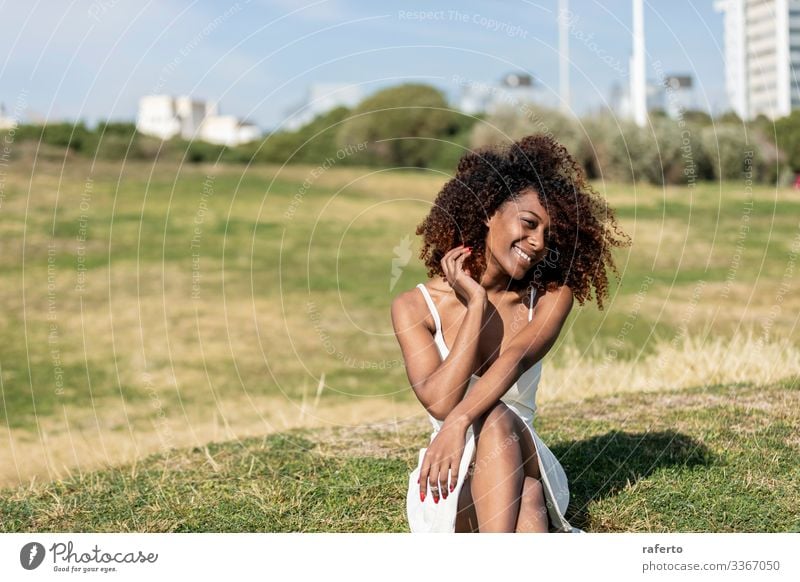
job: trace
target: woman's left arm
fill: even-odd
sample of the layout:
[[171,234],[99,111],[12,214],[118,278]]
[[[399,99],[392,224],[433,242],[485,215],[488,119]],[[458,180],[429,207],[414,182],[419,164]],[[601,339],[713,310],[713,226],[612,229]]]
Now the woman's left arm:
[[445,423],[465,428],[472,424],[495,404],[519,378],[522,374],[545,356],[554,344],[571,309],[574,301],[571,289],[566,285],[562,285],[558,290],[545,294],[539,299],[531,320],[521,331],[516,334],[504,351],[447,416]]

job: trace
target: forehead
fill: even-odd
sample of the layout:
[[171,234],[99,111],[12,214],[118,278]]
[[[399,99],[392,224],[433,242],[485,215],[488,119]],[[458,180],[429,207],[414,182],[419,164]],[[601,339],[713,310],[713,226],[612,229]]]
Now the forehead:
[[505,206],[505,211],[515,213],[525,211],[531,211],[543,218],[547,218],[548,214],[545,207],[542,205],[537,192],[532,189],[528,189],[520,193],[518,197],[509,199]]

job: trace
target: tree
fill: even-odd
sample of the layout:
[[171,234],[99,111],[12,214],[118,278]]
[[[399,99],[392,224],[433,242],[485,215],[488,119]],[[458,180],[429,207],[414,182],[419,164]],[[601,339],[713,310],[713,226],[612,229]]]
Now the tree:
[[775,121],[775,132],[779,149],[783,152],[786,157],[786,161],[793,172],[800,172],[800,110],[796,109],[788,116]]
[[427,167],[439,157],[443,146],[441,140],[447,140],[461,129],[460,114],[449,109],[444,95],[433,87],[421,84],[405,84],[383,90],[362,102],[353,112],[350,118],[343,123],[337,135],[337,145],[343,149],[365,143],[368,152],[365,162],[383,165]]

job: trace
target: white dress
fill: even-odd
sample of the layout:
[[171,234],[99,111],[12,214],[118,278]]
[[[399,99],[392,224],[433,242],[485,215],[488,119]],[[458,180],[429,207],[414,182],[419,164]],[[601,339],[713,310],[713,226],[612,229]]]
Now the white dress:
[[[583,532],[570,525],[564,516],[569,502],[568,482],[564,469],[550,450],[537,435],[533,427],[533,420],[536,409],[535,398],[541,375],[541,360],[524,372],[500,399],[524,421],[525,426],[529,429],[536,447],[541,478],[550,520],[557,532]],[[429,486],[424,501],[420,501],[419,471],[427,448],[420,449],[417,466],[409,476],[407,498],[407,516],[411,533],[454,532],[459,494],[470,464],[475,458],[475,444],[472,425],[467,430],[465,447],[461,461],[456,487],[446,498],[442,497],[435,504]],[[436,325],[435,341],[443,361],[450,352],[444,341],[439,314],[425,285],[419,284]],[[433,429],[429,442],[433,440],[444,423],[428,414]],[[468,392],[480,377],[473,374],[468,386]],[[532,295],[528,321],[532,319]]]

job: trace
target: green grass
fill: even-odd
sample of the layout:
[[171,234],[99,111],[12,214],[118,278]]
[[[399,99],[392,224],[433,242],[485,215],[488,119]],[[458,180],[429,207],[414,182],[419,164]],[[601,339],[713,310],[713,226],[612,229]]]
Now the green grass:
[[[729,385],[685,390],[668,394],[630,394],[540,407],[536,423],[538,433],[561,461],[570,480],[571,500],[567,518],[588,532],[800,532],[800,444],[796,429],[800,420],[800,377],[771,385]],[[150,456],[139,463],[27,488],[0,492],[0,530],[7,532],[129,532],[406,532],[405,497],[408,476],[430,431],[426,419],[418,417],[394,424],[319,430],[304,429],[236,442],[217,443]]]
[[[391,292],[389,287],[393,250],[406,235],[413,241],[413,255],[420,249],[414,230],[444,180],[440,173],[385,171],[372,175],[357,168],[333,168],[313,181],[290,217],[284,216],[312,168],[260,168],[154,165],[138,162],[91,165],[76,158],[65,167],[41,162],[33,172],[23,159],[8,170],[0,235],[9,247],[0,257],[5,284],[0,296],[8,307],[0,326],[0,373],[6,402],[0,404],[0,416],[12,428],[32,427],[39,416],[59,413],[63,405],[89,405],[89,377],[103,406],[119,407],[134,398],[146,362],[148,372],[175,379],[157,384],[164,404],[204,403],[206,390],[197,390],[197,356],[206,337],[231,343],[202,349],[214,388],[224,396],[285,394],[298,398],[304,381],[315,382],[322,372],[357,394],[393,394],[407,382],[402,368],[395,367],[380,375],[357,369],[326,353],[304,308],[307,300],[320,306],[324,328],[348,359],[382,361],[401,357],[391,331],[389,308],[394,295],[426,279],[424,269],[414,255]],[[566,326],[579,350],[603,349],[627,321],[627,309],[645,276],[655,279],[648,300],[679,305],[698,281],[724,282],[734,255],[744,196],[740,184],[702,185],[695,189],[639,187],[607,184],[608,196],[628,232],[636,235],[633,248],[616,253],[623,279],[611,282],[612,297],[604,313],[591,304],[572,312]],[[786,267],[788,244],[796,230],[796,203],[765,188],[755,193],[756,202],[735,282],[755,291],[756,301],[768,305]],[[643,309],[617,354],[627,360],[649,354],[653,331],[665,337],[676,333],[675,316]],[[51,347],[48,343],[48,245],[52,240],[58,285],[54,294],[60,341],[57,346],[68,370],[68,391],[56,392]],[[82,212],[89,218],[85,252],[88,290],[77,294],[77,240]],[[729,314],[743,310],[736,298],[705,297],[704,303],[715,301]],[[198,252],[201,298],[192,300],[193,252]],[[201,202],[206,204],[198,250],[190,246]],[[91,335],[81,327],[81,299],[86,321],[110,321]],[[792,328],[789,306],[774,322],[776,333]],[[687,323],[689,334],[703,329],[708,321],[698,314]],[[730,334],[732,321],[713,322],[715,334]],[[80,209],[88,177],[92,179],[89,207]],[[556,365],[565,365],[558,345],[549,356]],[[203,201],[203,187],[211,175],[214,192]],[[174,351],[194,354],[176,365]],[[760,316],[743,317],[742,322],[757,325]],[[191,327],[195,307],[199,312],[199,326]]]
[[[143,455],[159,450],[163,419],[179,445],[213,441],[217,426],[229,421],[236,435],[281,430],[284,414],[294,420],[300,400],[314,400],[323,375],[319,412],[340,404],[371,420],[397,403],[416,408],[390,322],[390,303],[397,294],[426,279],[415,231],[446,177],[440,173],[335,167],[316,177],[296,202],[313,167],[259,167],[92,162],[82,159],[31,162],[23,157],[14,161],[3,176],[0,269],[4,283],[0,288],[0,437],[11,444],[0,457],[0,485],[44,480],[84,466],[84,479],[4,494],[2,521],[5,529],[300,531],[403,531],[403,477],[425,437],[425,421],[398,426],[402,439],[378,431],[363,437],[383,456],[326,456],[326,442],[348,442],[349,435],[300,431],[233,444],[209,445],[218,472],[202,451],[176,450],[168,460],[152,457],[136,466],[96,473],[87,468],[120,462],[135,440]],[[731,338],[770,319],[773,337],[787,336],[797,345],[795,275],[777,313],[773,309],[798,228],[795,192],[758,187],[743,249],[728,293],[721,292],[734,260],[746,197],[741,183],[725,183],[686,188],[601,184],[634,246],[615,254],[622,278],[612,281],[605,311],[591,303],[573,310],[546,362],[540,399],[562,388],[573,397],[595,395],[582,384],[610,352],[639,371],[656,349],[653,338]],[[595,419],[596,410],[614,409],[613,399],[563,407],[548,400],[539,424],[573,479],[575,518],[591,530],[727,529],[740,516],[753,531],[788,528],[787,523],[767,517],[775,506],[736,504],[796,489],[760,485],[751,468],[764,454],[761,440],[780,439],[781,420],[756,440],[746,431],[733,449],[713,432],[727,413],[693,408],[688,421],[670,408],[645,411],[658,396],[630,395],[624,401],[640,405],[631,418]],[[672,435],[706,445],[708,456],[693,449],[684,468],[652,459],[651,450],[673,451]],[[406,236],[412,241],[411,258],[391,289],[393,251]],[[636,317],[630,316],[643,280],[653,279]],[[719,494],[703,499],[702,478],[719,483]],[[77,291],[79,250],[85,261],[86,288]],[[723,493],[744,483],[754,491],[751,497]],[[696,307],[689,304],[699,280],[707,284]],[[678,357],[669,360],[674,369],[693,367]],[[87,228],[84,247],[78,243],[84,214]],[[777,400],[781,392],[767,386],[764,397]],[[679,386],[704,385],[698,374]],[[193,297],[193,275],[199,274],[199,296]],[[748,424],[759,419],[757,409],[747,411]],[[747,478],[730,481],[733,466]],[[633,473],[608,473],[617,464]],[[715,507],[713,515],[687,508]],[[213,175],[213,194],[202,196]],[[753,373],[753,387],[767,382]],[[82,209],[89,177],[92,191]],[[645,498],[648,512],[636,510]]]

